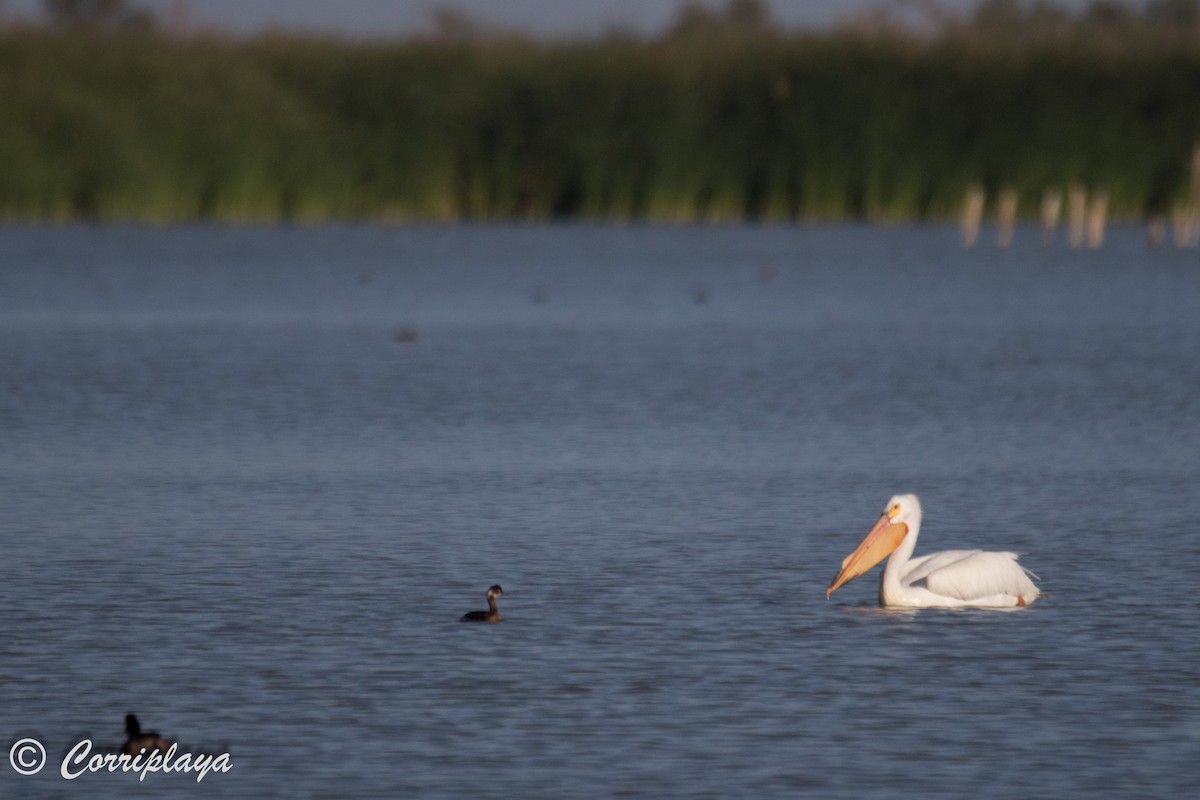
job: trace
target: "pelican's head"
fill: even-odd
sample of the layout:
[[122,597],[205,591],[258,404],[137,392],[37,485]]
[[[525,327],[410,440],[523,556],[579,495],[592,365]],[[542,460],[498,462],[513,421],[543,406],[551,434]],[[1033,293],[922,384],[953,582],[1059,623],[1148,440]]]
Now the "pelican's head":
[[913,494],[894,495],[888,502],[876,523],[852,553],[843,560],[840,571],[826,590],[827,597],[839,587],[869,570],[889,555],[898,547],[910,530],[916,529],[921,520],[921,508],[917,496]]
[[920,522],[922,511],[918,497],[914,494],[902,494],[891,497],[883,513],[888,516],[892,523],[907,525],[911,528]]
[[493,585],[488,589],[487,594],[487,598],[493,598],[504,595],[503,589],[499,584]]

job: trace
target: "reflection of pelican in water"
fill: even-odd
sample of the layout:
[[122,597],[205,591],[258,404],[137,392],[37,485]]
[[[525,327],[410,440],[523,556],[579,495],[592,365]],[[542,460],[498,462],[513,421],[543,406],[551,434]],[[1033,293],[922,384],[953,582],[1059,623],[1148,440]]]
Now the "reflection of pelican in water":
[[1031,573],[1017,563],[1017,554],[1009,552],[991,552],[976,550],[944,551],[911,559],[918,535],[922,516],[920,503],[914,494],[894,495],[875,525],[853,552],[843,560],[841,569],[826,591],[827,597],[839,587],[869,570],[886,556],[891,555],[881,577],[879,605],[890,607],[977,607],[996,608],[1028,605],[1041,595],[1031,578]]
[[459,621],[466,622],[488,622],[493,623],[501,621],[501,617],[496,602],[496,597],[504,595],[503,588],[499,585],[492,585],[488,590],[486,595],[489,608],[487,611],[472,611],[468,612],[461,617]]

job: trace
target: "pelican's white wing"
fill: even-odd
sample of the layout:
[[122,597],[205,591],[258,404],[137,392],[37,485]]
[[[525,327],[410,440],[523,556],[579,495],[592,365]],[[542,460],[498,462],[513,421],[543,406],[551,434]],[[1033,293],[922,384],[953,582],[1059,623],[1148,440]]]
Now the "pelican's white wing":
[[1017,563],[1017,553],[977,551],[947,551],[912,560],[901,581],[910,586],[922,586],[937,595],[968,601],[999,595],[1011,595],[1032,598],[1039,594],[1026,570]]
[[984,552],[980,550],[946,550],[912,558],[905,565],[901,577],[902,583],[909,585],[923,580],[932,572],[950,567],[958,562]]

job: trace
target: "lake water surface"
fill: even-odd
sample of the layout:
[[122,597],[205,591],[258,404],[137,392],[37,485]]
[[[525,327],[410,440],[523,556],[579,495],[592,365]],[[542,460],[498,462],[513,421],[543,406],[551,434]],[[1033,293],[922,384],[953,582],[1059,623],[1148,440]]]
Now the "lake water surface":
[[[1189,798],[1200,784],[1200,264],[1196,251],[1148,250],[1140,229],[1115,229],[1100,252],[1040,247],[1025,229],[1012,249],[962,251],[950,227],[692,228],[535,226],[422,228],[0,228],[0,726],[4,748],[32,736],[48,750],[48,767],[27,778],[0,761],[0,797],[462,797]],[[926,511],[918,553],[961,546],[1020,551],[1048,596],[1016,612],[877,610],[878,568],[825,599],[823,589],[894,492],[919,492]],[[67,783],[57,767],[80,739],[115,752],[127,711],[195,753],[230,753],[227,774],[87,774]],[[502,625],[459,625],[492,582],[504,585]]]

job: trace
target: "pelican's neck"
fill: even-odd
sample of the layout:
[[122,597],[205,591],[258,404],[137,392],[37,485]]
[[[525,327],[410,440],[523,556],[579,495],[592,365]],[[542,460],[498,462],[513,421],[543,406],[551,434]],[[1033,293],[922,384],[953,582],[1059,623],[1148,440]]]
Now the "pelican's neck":
[[894,605],[899,604],[896,599],[903,593],[906,587],[902,583],[901,578],[904,568],[911,557],[917,541],[921,521],[919,514],[913,518],[905,521],[908,531],[898,546],[889,557],[882,574],[880,588],[880,605]]

